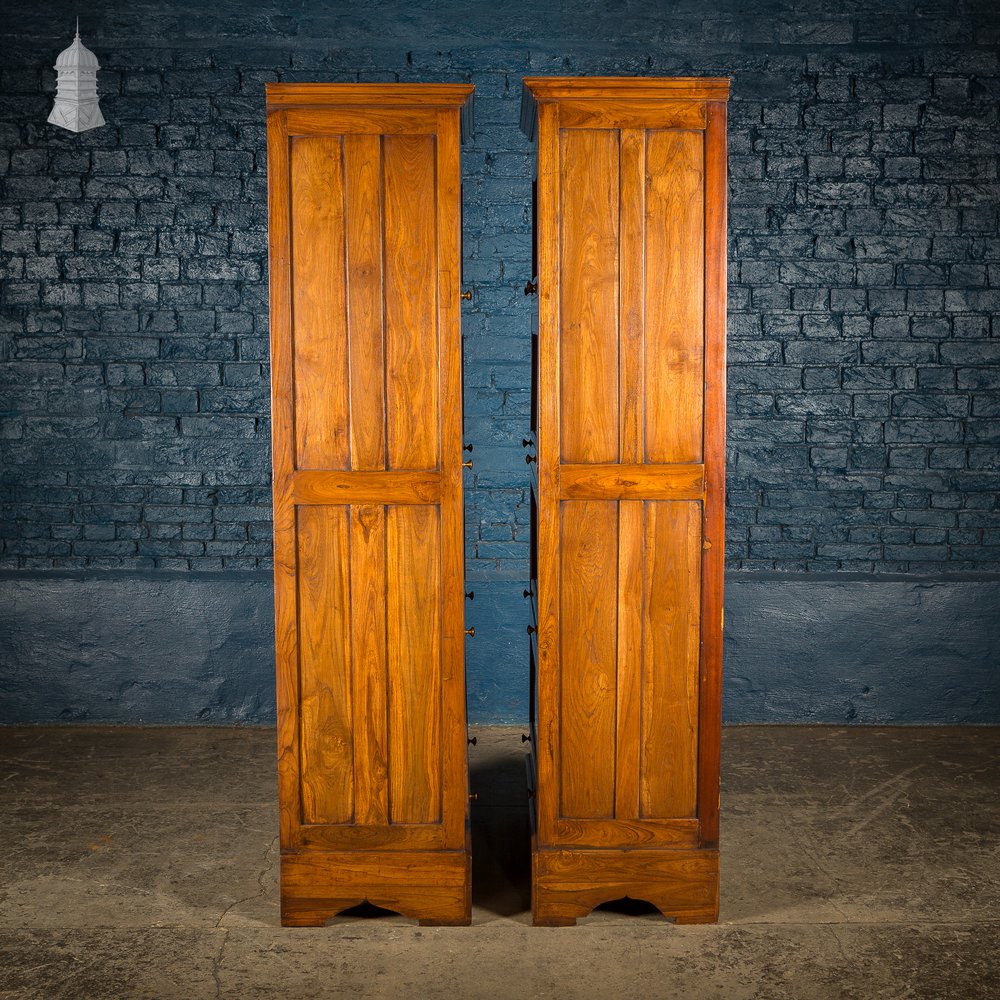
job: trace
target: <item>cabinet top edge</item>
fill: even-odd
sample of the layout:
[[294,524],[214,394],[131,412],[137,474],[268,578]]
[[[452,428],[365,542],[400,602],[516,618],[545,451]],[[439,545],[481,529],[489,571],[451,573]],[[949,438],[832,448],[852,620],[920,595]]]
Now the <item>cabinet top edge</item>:
[[433,109],[454,109],[460,111],[463,140],[471,137],[473,126],[473,103],[474,85],[462,83],[438,83],[416,84],[385,83],[373,84],[332,83],[266,83],[265,88],[267,114],[293,108],[308,109],[359,107],[366,106]]
[[725,77],[526,77],[522,80],[521,129],[530,139],[534,140],[537,123],[537,106],[539,102],[557,102],[561,100],[592,100],[596,103],[620,100],[659,100],[700,102],[717,101],[729,101],[730,79]]

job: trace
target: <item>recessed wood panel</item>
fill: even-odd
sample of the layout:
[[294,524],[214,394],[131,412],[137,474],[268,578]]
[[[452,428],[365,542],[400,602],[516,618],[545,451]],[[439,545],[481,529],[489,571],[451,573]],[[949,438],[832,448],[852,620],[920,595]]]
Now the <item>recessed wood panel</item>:
[[341,136],[314,136],[290,140],[289,169],[291,229],[290,263],[293,330],[295,466],[302,469],[343,469],[349,467],[349,405],[346,326],[347,314],[344,280],[345,254],[345,230],[343,153]]
[[379,470],[385,468],[385,403],[382,244],[381,137],[377,135],[349,135],[344,137],[344,148],[347,231],[346,241],[349,342],[351,468],[357,470]]
[[560,308],[559,315],[561,461],[578,463],[613,462],[619,458],[619,346],[618,327],[619,305],[619,138],[616,130],[562,130],[559,143]]
[[388,507],[386,513],[386,580],[388,691],[389,806],[392,823],[433,823],[441,819],[441,552],[439,507],[414,505]]
[[661,819],[695,816],[697,805],[698,717],[701,567],[701,503],[695,502],[654,501],[645,503],[644,549],[646,556],[643,585],[642,733],[640,771],[640,816]]
[[388,467],[392,469],[434,469],[439,463],[439,352],[437,318],[435,137],[423,135],[388,135],[383,137],[384,235],[385,385]]
[[617,613],[618,505],[612,501],[562,503],[560,541],[560,699],[559,711],[560,815],[569,818],[591,818],[612,817],[615,806]]
[[645,283],[645,459],[650,463],[701,462],[703,452],[704,334],[704,141],[701,131],[649,131],[646,138]]
[[354,751],[352,709],[348,508],[342,506],[303,507],[297,512],[299,631],[301,800],[302,823],[350,823],[354,812]]

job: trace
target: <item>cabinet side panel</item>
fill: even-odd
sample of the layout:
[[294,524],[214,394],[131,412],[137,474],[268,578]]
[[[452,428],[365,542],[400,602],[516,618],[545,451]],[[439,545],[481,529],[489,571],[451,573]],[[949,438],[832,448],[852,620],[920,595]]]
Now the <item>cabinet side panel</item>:
[[617,130],[564,130],[560,132],[560,357],[561,461],[568,463],[616,462],[619,457],[619,263],[619,140]]
[[646,503],[643,656],[642,697],[642,728],[640,774],[640,815],[649,818],[679,818],[695,816],[697,795],[700,617],[701,503],[690,501],[658,501]]
[[345,285],[345,223],[342,140],[339,135],[293,138],[291,142],[290,164],[291,186],[291,263],[294,393],[294,422],[296,467],[303,469],[346,469],[349,463],[347,343]]
[[381,138],[377,135],[352,135],[344,137],[344,151],[347,228],[347,273],[349,340],[351,466],[354,470],[377,470],[385,468],[385,433],[383,319],[381,171]]
[[646,166],[645,355],[645,458],[650,463],[701,462],[703,451],[704,315],[704,143],[701,131],[651,131],[647,133]]
[[389,803],[391,823],[433,823],[441,820],[441,552],[439,507],[423,505],[388,506],[386,518],[387,649],[388,683]]
[[385,389],[387,424],[388,467],[392,469],[429,469],[438,467],[440,451],[438,380],[439,376],[435,156],[436,138],[425,135],[385,135],[383,139],[384,230]]
[[342,506],[299,507],[297,514],[299,623],[301,816],[304,823],[344,823],[352,821],[354,809],[353,747],[350,646],[348,507]]
[[580,501],[561,504],[560,682],[559,731],[560,816],[571,818],[608,818],[614,816],[615,802],[617,630],[618,504],[612,501]]

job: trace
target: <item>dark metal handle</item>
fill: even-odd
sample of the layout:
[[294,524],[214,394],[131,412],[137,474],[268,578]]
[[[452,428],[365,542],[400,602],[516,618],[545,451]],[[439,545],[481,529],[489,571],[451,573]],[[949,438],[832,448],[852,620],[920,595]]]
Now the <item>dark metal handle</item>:
[[526,455],[525,459],[526,465],[537,461],[537,456],[531,455]]
[[474,591],[470,591],[465,593],[465,595],[466,599],[473,600],[475,596]]
[[522,442],[522,447],[526,448],[532,446],[533,442],[529,439],[523,438],[521,444]]
[[537,632],[537,628],[533,626],[529,625],[528,625],[526,630],[529,635],[534,633]]
[[522,733],[521,736],[521,740],[522,744],[530,741],[531,737],[529,735]]
[[527,589],[524,589],[522,593],[524,598],[527,599],[531,597],[531,591]]
[[467,739],[467,742],[469,745],[476,746],[478,742],[477,737],[472,737]]
[[529,280],[525,285],[524,293],[527,297],[527,295],[536,294],[538,290],[538,284]]
[[465,445],[463,450],[464,450],[471,453],[472,452],[474,448],[473,444],[469,444]]

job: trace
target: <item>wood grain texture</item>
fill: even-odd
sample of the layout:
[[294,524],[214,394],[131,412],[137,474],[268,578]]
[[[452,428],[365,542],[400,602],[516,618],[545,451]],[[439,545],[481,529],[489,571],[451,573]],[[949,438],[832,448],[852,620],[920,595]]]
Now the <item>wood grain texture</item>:
[[344,136],[344,149],[348,310],[351,468],[357,470],[380,470],[386,468],[383,327],[381,139],[378,134]]
[[390,853],[311,851],[281,852],[281,919],[284,926],[321,926],[331,917],[344,910],[365,902],[401,913],[428,925],[467,925],[471,921],[469,850],[428,852],[414,851]]
[[295,504],[368,503],[381,501],[394,504],[422,504],[438,502],[442,494],[442,478],[440,472],[408,471],[364,472],[333,472],[311,470],[292,474],[288,482]]
[[618,514],[616,503],[587,501],[563,503],[561,516],[560,663],[560,816],[574,818],[612,817],[615,809],[615,757],[616,735],[615,704],[617,636],[617,589],[615,580],[617,560]]
[[385,508],[380,504],[363,504],[350,507],[350,587],[351,591],[350,638],[353,672],[353,686],[355,823],[365,826],[385,826],[388,822],[388,752],[386,614],[386,547]]
[[659,466],[640,464],[562,465],[559,470],[559,496],[565,499],[700,499],[704,491],[704,465],[680,463],[673,465]]
[[533,855],[533,912],[535,926],[571,926],[601,903],[626,897],[645,900],[679,923],[706,923],[718,920],[719,862],[717,850],[635,850],[561,851],[536,850]]
[[649,131],[646,142],[646,222],[645,409],[645,459],[652,463],[697,462],[702,460],[704,356],[704,175],[702,134],[695,132]]
[[560,315],[559,338],[560,348],[561,462],[610,462],[618,460],[619,404],[618,341],[619,279],[618,268],[619,154],[617,133],[606,130],[566,130],[560,132]]
[[292,226],[291,247],[294,376],[296,467],[304,469],[343,469],[349,467],[349,404],[346,331],[344,186],[341,136],[319,136],[292,141],[290,186]]
[[[268,126],[274,439],[275,557],[281,842],[284,855],[298,859],[283,865],[283,923],[311,924],[366,898],[429,922],[469,922],[468,814],[465,721],[462,536],[459,132],[468,119],[470,86],[305,86],[269,88]],[[302,389],[296,349],[304,344],[306,378]],[[296,469],[297,427],[306,461]],[[299,303],[293,278],[301,278]]]
[[386,582],[388,690],[389,810],[391,823],[433,823],[441,820],[441,563],[439,509],[432,506],[390,506],[386,512]]
[[536,548],[538,629],[533,647],[536,687],[533,909],[537,923],[568,924],[600,902],[626,895],[650,900],[680,921],[716,920],[718,896],[718,746],[721,682],[722,486],[724,479],[724,369],[725,191],[724,111],[728,80],[531,79],[525,81],[521,128],[537,138],[538,353],[536,366],[538,454]]
[[439,359],[437,303],[435,141],[431,136],[393,135],[383,137],[384,231],[385,388],[388,467],[394,469],[425,469],[437,467],[439,460]]
[[348,823],[354,818],[354,752],[351,687],[349,549],[348,509],[343,507],[305,507],[298,511],[298,601],[300,618],[299,641],[300,654],[301,806],[303,823]]
[[647,554],[642,602],[644,613],[642,679],[642,724],[640,780],[640,814],[648,818],[679,818],[697,814],[698,722],[700,617],[701,504],[690,502],[648,502],[645,506],[644,549]]
[[640,744],[642,693],[642,654],[644,634],[643,580],[646,556],[643,533],[643,503],[639,501],[624,501],[618,505],[617,625],[616,739],[615,753],[616,769],[614,817],[618,820],[633,820],[639,816]]

